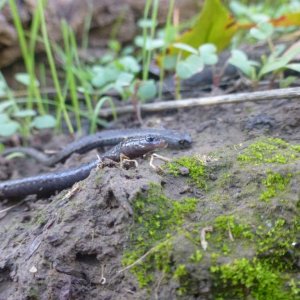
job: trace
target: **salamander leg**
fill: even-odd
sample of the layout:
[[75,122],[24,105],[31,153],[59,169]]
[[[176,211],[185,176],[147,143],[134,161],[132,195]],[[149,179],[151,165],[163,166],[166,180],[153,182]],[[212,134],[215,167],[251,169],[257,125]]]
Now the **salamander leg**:
[[150,162],[149,162],[151,169],[152,167],[155,171],[160,172],[164,172],[163,170],[160,166],[156,166],[154,163],[154,159],[158,159],[165,162],[169,162],[173,161],[169,158],[159,155],[155,153],[153,153],[150,158]]
[[135,160],[130,159],[125,155],[121,153],[120,156],[120,164],[121,168],[124,168],[125,166],[125,164],[134,163],[136,169],[137,167],[138,169],[138,162]]

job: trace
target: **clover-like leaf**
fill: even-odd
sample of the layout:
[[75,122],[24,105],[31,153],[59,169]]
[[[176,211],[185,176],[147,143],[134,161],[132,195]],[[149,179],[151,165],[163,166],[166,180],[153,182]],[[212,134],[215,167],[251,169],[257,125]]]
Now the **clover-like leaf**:
[[242,51],[237,49],[231,51],[231,56],[228,62],[236,67],[249,77],[252,77],[255,71],[255,69],[254,67],[258,65],[258,63],[254,61],[248,59],[247,55]]
[[203,61],[201,57],[197,55],[190,55],[188,58],[183,61],[182,61],[177,64],[176,71],[177,75],[182,79],[186,79],[203,70],[204,65]]
[[218,62],[217,49],[215,45],[213,44],[208,43],[199,47],[199,51],[202,59],[203,59],[204,64],[209,65],[213,65],[217,63]]
[[[28,73],[18,73],[15,75],[15,79],[19,82],[26,86],[29,86],[31,82],[31,79]],[[39,86],[39,81],[36,79],[34,79],[34,82],[35,86]]]
[[0,113],[0,124],[4,124],[10,121],[9,116],[8,115],[4,113]]
[[16,121],[9,120],[9,121],[5,123],[1,123],[0,126],[0,136],[7,137],[11,136],[17,132],[20,126]]
[[56,120],[53,116],[49,115],[41,115],[43,116],[39,116],[35,117],[31,123],[31,127],[32,126],[38,129],[54,128],[56,124]]
[[155,83],[154,80],[147,80],[140,83],[137,94],[140,99],[146,101],[144,100],[149,100],[154,98],[156,96],[157,92],[157,88]]
[[274,29],[271,23],[265,22],[258,24],[258,26],[253,28],[251,28],[250,33],[251,36],[258,40],[265,40],[269,38],[273,34],[274,30]]
[[27,110],[20,110],[14,113],[13,116],[17,118],[21,118],[32,117],[36,115],[36,112],[35,111],[30,109],[25,109]]
[[137,59],[132,56],[127,56],[123,57],[118,61],[122,66],[124,70],[129,72],[136,73],[140,72],[141,68],[137,60]]

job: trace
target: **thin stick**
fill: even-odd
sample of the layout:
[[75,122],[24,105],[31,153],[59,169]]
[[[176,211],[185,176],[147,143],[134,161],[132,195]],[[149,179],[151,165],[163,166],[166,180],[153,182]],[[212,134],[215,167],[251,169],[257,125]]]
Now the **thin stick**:
[[[196,98],[177,100],[159,102],[144,104],[141,105],[140,108],[142,112],[153,112],[166,110],[170,109],[189,108],[199,106],[203,106],[219,104],[235,103],[239,103],[251,101],[256,102],[254,101],[273,100],[283,99],[300,98],[300,88],[286,88],[284,89],[279,89],[249,93],[230,94],[210,97]],[[130,105],[126,106],[113,109],[103,109],[99,112],[99,116],[103,117],[107,117],[112,115],[115,113],[119,114],[123,114],[130,113],[134,111],[134,107]]]
[[1,210],[0,209],[0,214],[4,212],[6,212],[18,206],[19,206],[25,202],[24,200],[16,204]]

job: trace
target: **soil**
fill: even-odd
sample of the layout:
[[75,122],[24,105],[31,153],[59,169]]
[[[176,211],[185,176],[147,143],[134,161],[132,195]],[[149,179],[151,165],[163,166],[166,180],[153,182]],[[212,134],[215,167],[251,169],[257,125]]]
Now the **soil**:
[[[225,204],[218,202],[211,198],[211,193],[196,187],[187,180],[186,176],[175,177],[165,174],[158,174],[149,165],[149,159],[140,159],[138,168],[123,169],[117,166],[94,170],[87,179],[75,185],[70,189],[45,199],[36,199],[30,196],[22,202],[16,201],[8,201],[0,203],[0,210],[13,205],[17,205],[8,211],[0,213],[0,299],[132,299],[214,299],[214,281],[209,272],[209,262],[204,260],[199,271],[194,271],[199,275],[197,291],[178,293],[180,285],[174,278],[157,281],[147,288],[140,288],[137,279],[129,270],[118,273],[123,267],[122,260],[124,251],[130,247],[130,230],[134,222],[134,201],[139,193],[146,193],[152,183],[163,187],[164,194],[175,201],[187,197],[193,197],[201,201],[189,222],[211,222],[215,217],[237,212],[241,217],[252,213],[256,206],[262,214],[262,207],[250,193],[241,200],[237,195],[242,193],[247,176],[241,170],[228,168],[228,172],[232,171],[236,172],[235,181],[226,191],[231,195]],[[220,166],[231,157],[233,147],[242,147],[259,137],[278,137],[292,144],[300,144],[300,99],[290,101],[283,100],[196,108],[143,116],[145,126],[170,128],[189,132],[193,139],[192,148],[185,150],[174,150],[166,149],[159,153],[169,158],[196,155],[207,159],[213,153],[221,153]],[[48,170],[30,159],[19,158],[9,161],[0,159],[0,176],[1,180],[32,175]],[[36,143],[46,149],[54,149],[59,145],[66,144],[70,139],[64,136],[50,138],[46,144],[42,135],[34,138]],[[174,261],[179,261],[190,252],[190,244],[177,235],[177,246],[173,253]],[[82,156],[74,155],[63,165],[56,166],[56,169],[77,165],[95,158],[96,150]],[[115,124],[115,127],[131,127],[135,124],[129,116]],[[293,182],[291,195],[300,195],[300,186]],[[210,186],[218,182],[218,171],[210,175]],[[252,257],[251,249],[243,249],[238,257]],[[282,207],[281,212],[282,217],[290,217],[292,213]],[[218,184],[212,190],[225,193]],[[299,173],[299,163],[295,163],[292,168]],[[267,215],[273,209],[268,207],[263,213]],[[224,256],[223,261],[229,261],[228,256]]]

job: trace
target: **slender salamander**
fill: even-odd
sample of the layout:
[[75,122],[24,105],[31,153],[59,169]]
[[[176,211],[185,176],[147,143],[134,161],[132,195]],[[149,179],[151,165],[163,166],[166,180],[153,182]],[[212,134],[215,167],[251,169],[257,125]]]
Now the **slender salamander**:
[[[33,194],[50,194],[56,191],[60,191],[72,186],[75,183],[88,177],[92,169],[96,167],[99,163],[99,160],[95,160],[88,163],[66,170],[51,172],[31,177],[0,182],[0,199],[9,198],[22,197]],[[101,157],[101,159],[110,159],[114,161],[119,161],[121,153],[129,158],[136,158],[156,149],[167,147],[167,143],[163,138],[153,135],[147,134],[149,135],[129,138],[124,140],[117,145],[106,152]]]
[[93,149],[100,147],[114,145],[127,138],[136,137],[142,137],[149,134],[155,136],[163,138],[167,142],[169,147],[176,148],[186,148],[190,146],[192,142],[190,135],[186,133],[182,133],[167,129],[144,128],[146,129],[131,129],[109,130],[86,136],[69,144],[62,150],[56,154],[50,157],[39,151],[33,148],[21,147],[15,147],[7,149],[1,154],[5,156],[15,152],[20,152],[30,156],[37,160],[39,162],[47,166],[52,166],[67,159],[72,153],[77,153],[82,154]]

